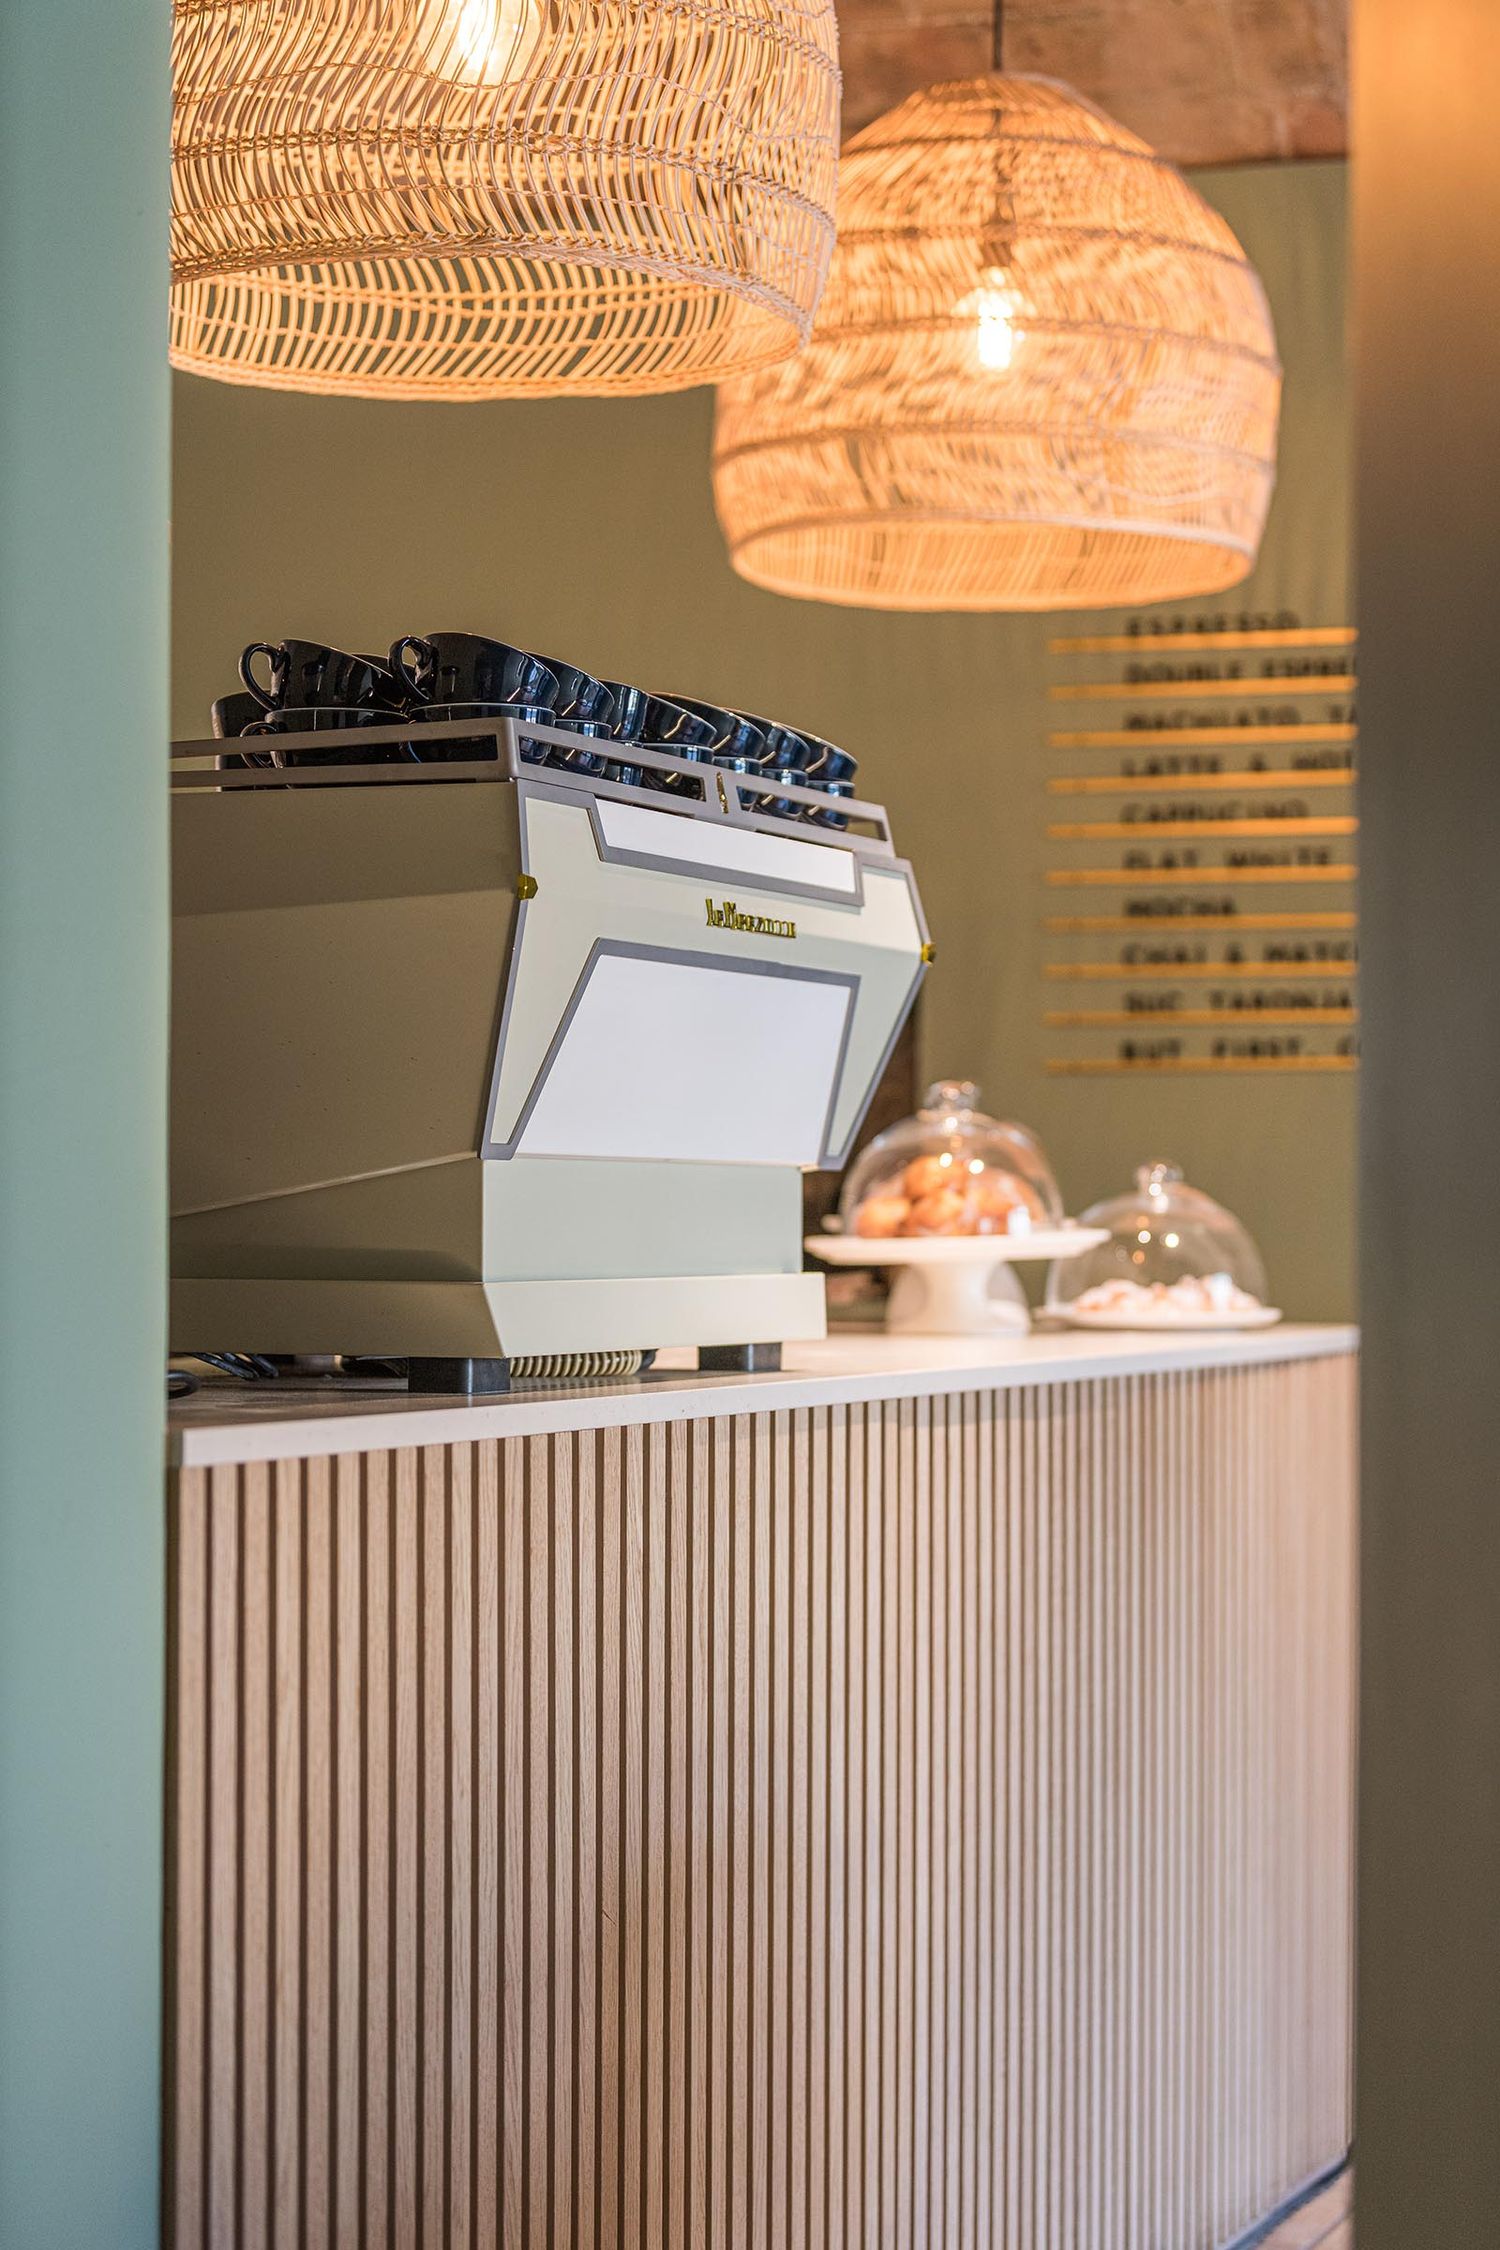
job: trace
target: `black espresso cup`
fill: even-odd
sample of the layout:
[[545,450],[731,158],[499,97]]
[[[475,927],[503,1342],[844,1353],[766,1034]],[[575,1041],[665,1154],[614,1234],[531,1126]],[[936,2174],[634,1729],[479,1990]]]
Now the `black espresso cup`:
[[553,716],[552,724],[556,729],[577,738],[578,747],[565,749],[558,745],[549,745],[547,762],[551,767],[591,776],[604,775],[610,768],[604,746],[609,740],[608,726],[603,720]]
[[715,729],[711,755],[713,763],[743,773],[757,772],[764,762],[765,744],[764,730],[757,722],[738,712],[693,698],[679,697],[679,701],[684,708],[708,722]]
[[366,765],[407,762],[415,755],[408,744],[358,745],[312,749],[285,750],[277,746],[277,738],[311,733],[336,734],[398,723],[396,713],[373,707],[334,707],[322,705],[303,708],[277,708],[242,730],[241,739],[267,738],[273,765],[285,768],[331,765]]
[[[818,756],[809,737],[778,722],[753,717],[753,723],[760,728],[764,739],[764,755],[760,776],[786,784],[808,786],[810,771]],[[750,803],[747,809],[792,818],[810,809],[792,799],[758,795]]]
[[[608,685],[579,667],[550,658],[539,658],[558,683],[553,723],[558,729],[591,740],[607,735],[613,706]],[[586,749],[565,750],[553,745],[547,763],[556,767],[588,774],[603,773],[606,762],[602,754]]]
[[255,696],[248,693],[237,693],[218,698],[211,707],[211,721],[213,736],[218,739],[228,739],[238,737],[264,716],[264,707]]
[[[263,707],[255,697],[244,691],[217,698],[211,707],[211,724],[214,737],[221,740],[236,739],[253,730],[265,715]],[[216,766],[221,770],[262,769],[272,767],[276,761],[271,751],[223,752],[216,758]]]
[[412,708],[427,705],[494,705],[515,703],[556,709],[557,679],[543,661],[523,650],[476,635],[441,633],[423,636],[404,635],[391,646],[388,665]]
[[[378,709],[394,714],[401,708],[401,689],[386,665],[367,655],[351,654],[320,644],[286,641],[278,644],[252,643],[242,652],[238,669],[244,688],[264,710],[326,708],[349,709]],[[264,658],[268,675],[265,685],[256,675],[256,659]]]
[[[644,734],[649,697],[639,688],[623,682],[605,682],[610,698],[609,735],[615,743],[638,743]],[[606,775],[612,780],[631,786],[642,786],[646,769],[637,761],[611,759],[606,762]]]
[[[816,762],[806,776],[807,785],[827,796],[849,798],[853,796],[857,761],[848,753],[823,739],[809,734],[805,738],[815,754]],[[848,827],[847,817],[831,808],[821,809],[803,808],[803,817],[814,824],[841,830]]]
[[[418,738],[413,753],[421,762],[461,762],[494,758],[493,722],[508,718],[520,724],[553,725],[554,715],[549,703],[510,701],[437,703],[421,706],[409,715],[416,727],[458,722],[471,723],[483,729],[477,736],[427,743]],[[549,746],[522,733],[519,738],[519,753],[524,762],[545,763]]]
[[571,718],[588,722],[606,722],[612,713],[611,692],[606,683],[576,666],[548,657],[539,657],[534,660],[551,673],[558,686],[554,708],[558,719]]
[[604,682],[610,698],[609,733],[615,742],[639,742],[643,737],[649,699],[642,689],[625,683]]
[[[711,764],[716,740],[716,730],[711,722],[679,701],[651,695],[647,701],[642,739],[647,745],[668,751],[675,756],[695,764]],[[682,791],[688,786],[684,776],[646,768],[647,786],[668,791]]]

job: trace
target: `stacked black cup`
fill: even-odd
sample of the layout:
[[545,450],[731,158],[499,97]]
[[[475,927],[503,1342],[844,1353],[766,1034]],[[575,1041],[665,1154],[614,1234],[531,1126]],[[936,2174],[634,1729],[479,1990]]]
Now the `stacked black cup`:
[[[510,719],[520,724],[552,724],[558,693],[557,679],[542,659],[511,645],[468,634],[437,633],[428,635],[404,635],[391,646],[389,667],[405,691],[407,711],[417,725]],[[423,762],[468,761],[476,755],[472,742],[457,738],[415,747]],[[546,747],[521,735],[521,752],[533,762],[543,762]]]
[[[612,782],[684,794],[693,787],[682,774],[662,772],[609,746],[657,747],[690,764],[712,765],[760,780],[812,789],[831,799],[852,797],[856,762],[846,752],[807,731],[692,697],[662,697],[481,635],[437,633],[401,636],[383,660],[302,641],[251,644],[240,658],[241,693],[223,697],[213,705],[213,731],[245,746],[220,762],[256,765],[464,762],[493,753],[488,721],[516,721],[524,761]],[[278,736],[339,733],[409,720],[412,738],[395,745],[333,747],[283,751]],[[848,817],[833,804],[814,807],[762,790],[746,796],[747,809],[842,830]],[[468,721],[485,728],[476,738],[423,739],[423,728]],[[567,746],[546,744],[526,732],[528,726],[547,726],[573,738]]]
[[[294,762],[279,749],[278,736],[338,732],[394,723],[403,715],[404,701],[400,685],[381,659],[302,641],[250,644],[239,660],[242,693],[223,698],[212,707],[215,736],[254,740],[265,746],[241,754],[246,763],[280,765]],[[320,764],[390,762],[409,755],[402,747],[330,746],[314,755]]]

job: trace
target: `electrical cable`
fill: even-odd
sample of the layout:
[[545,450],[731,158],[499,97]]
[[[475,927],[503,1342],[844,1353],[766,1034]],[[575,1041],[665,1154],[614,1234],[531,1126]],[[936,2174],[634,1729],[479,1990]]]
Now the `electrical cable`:
[[188,1355],[221,1373],[242,1381],[252,1382],[276,1379],[279,1372],[273,1363],[262,1355],[227,1352],[212,1352],[196,1351]]

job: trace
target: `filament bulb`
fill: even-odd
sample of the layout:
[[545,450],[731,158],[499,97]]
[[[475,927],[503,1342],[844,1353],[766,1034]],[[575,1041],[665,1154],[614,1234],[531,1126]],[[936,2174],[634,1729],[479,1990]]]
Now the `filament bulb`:
[[540,0],[450,0],[446,11],[451,27],[448,40],[447,75],[467,83],[495,85],[519,76],[535,44],[541,28]]
[[1006,269],[994,265],[984,268],[978,287],[965,296],[955,308],[958,314],[974,323],[974,349],[979,366],[989,372],[1003,372],[1011,367],[1023,332],[1019,324],[1023,308]]

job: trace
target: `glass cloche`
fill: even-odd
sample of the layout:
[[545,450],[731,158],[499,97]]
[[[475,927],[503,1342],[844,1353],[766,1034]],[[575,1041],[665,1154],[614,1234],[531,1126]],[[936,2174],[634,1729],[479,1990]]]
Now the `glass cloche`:
[[939,1081],[930,1088],[918,1112],[876,1137],[851,1166],[839,1203],[843,1232],[870,1240],[943,1236],[1015,1235],[1061,1224],[1062,1204],[1050,1166],[1036,1138],[1022,1126],[997,1121],[977,1109],[978,1088],[970,1082]]
[[1108,1240],[1050,1268],[1046,1298],[1047,1312],[1080,1325],[1108,1327],[1211,1327],[1264,1325],[1280,1316],[1267,1305],[1265,1269],[1252,1238],[1238,1220],[1210,1196],[1188,1185],[1176,1164],[1157,1162],[1138,1169],[1134,1191],[1097,1203],[1082,1215],[1082,1224],[1108,1228]]

